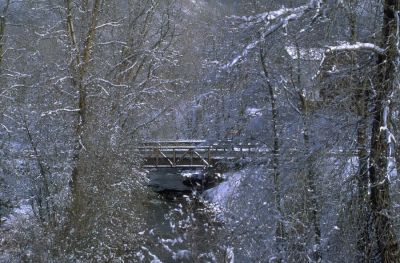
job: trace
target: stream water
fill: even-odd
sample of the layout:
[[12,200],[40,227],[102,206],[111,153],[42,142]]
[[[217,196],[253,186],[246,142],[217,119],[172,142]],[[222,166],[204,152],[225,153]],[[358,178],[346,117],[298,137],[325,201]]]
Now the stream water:
[[154,192],[149,194],[148,199],[146,220],[147,230],[142,234],[147,236],[148,243],[142,246],[143,255],[141,255],[143,260],[146,258],[155,262],[223,262],[226,255],[226,248],[224,242],[226,234],[224,225],[213,205],[204,201],[199,192],[191,192],[192,188],[182,183],[184,179],[193,176],[197,178],[202,175],[198,171],[154,171],[149,174],[150,181],[149,185],[155,190],[164,192],[158,193]]

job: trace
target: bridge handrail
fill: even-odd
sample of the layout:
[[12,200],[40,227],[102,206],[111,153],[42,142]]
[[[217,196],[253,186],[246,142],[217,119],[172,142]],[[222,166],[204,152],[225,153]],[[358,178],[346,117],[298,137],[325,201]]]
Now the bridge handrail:
[[156,140],[154,141],[145,141],[140,144],[145,145],[183,145],[196,145],[204,143],[208,143],[207,142],[206,140],[164,140]]
[[256,151],[260,150],[260,148],[256,146],[239,146],[235,145],[229,146],[223,146],[217,145],[219,146],[171,146],[167,145],[169,146],[140,146],[135,148],[139,150],[140,151],[153,151],[156,149],[164,151],[174,151],[172,150],[181,151],[188,150],[193,149],[191,150],[208,151]]

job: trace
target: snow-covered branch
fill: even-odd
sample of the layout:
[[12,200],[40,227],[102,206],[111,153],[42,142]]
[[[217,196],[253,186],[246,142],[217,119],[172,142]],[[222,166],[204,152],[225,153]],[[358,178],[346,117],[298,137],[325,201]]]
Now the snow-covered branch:
[[[385,53],[385,49],[382,48],[374,44],[370,43],[365,43],[357,42],[353,44],[348,43],[347,41],[336,46],[327,46],[325,50],[322,54],[322,58],[320,62],[320,68],[322,68],[325,63],[326,58],[331,54],[337,52],[347,52],[351,51],[362,52],[368,51],[369,52],[373,52],[380,55]],[[324,73],[331,74],[336,74],[341,73],[340,71],[336,70],[324,70]],[[322,72],[320,69],[312,79],[315,79]]]
[[378,54],[382,54],[386,51],[384,49],[374,44],[370,43],[366,43],[356,42],[355,44],[345,43],[342,44],[337,46],[328,46],[327,49],[327,53],[337,52],[342,51],[372,51]]
[[251,27],[262,22],[262,26],[263,25],[259,31],[259,37],[247,45],[233,60],[222,67],[222,69],[228,69],[236,64],[245,57],[247,56],[250,51],[256,47],[262,41],[267,37],[281,28],[285,27],[290,21],[297,20],[305,14],[310,11],[315,10],[319,10],[319,1],[315,0],[311,0],[308,4],[304,5],[294,8],[286,8],[284,7],[278,10],[262,13],[254,16],[242,17],[238,18],[245,22],[247,27]]
[[265,22],[272,21],[277,19],[281,17],[287,16],[296,13],[303,12],[309,8],[310,8],[310,5],[304,5],[299,7],[293,8],[288,8],[282,7],[282,8],[278,10],[270,11],[255,15],[251,16],[246,16],[238,17],[234,16],[233,18],[235,18],[241,20],[249,25]]

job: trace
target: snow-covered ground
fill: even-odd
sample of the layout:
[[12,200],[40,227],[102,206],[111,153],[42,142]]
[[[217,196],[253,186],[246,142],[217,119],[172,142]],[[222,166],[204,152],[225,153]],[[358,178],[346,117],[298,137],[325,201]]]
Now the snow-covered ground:
[[[267,166],[261,165],[250,165],[243,169],[226,173],[223,176],[226,180],[217,186],[204,192],[202,197],[216,208],[217,218],[224,221],[225,226],[232,233],[236,233],[227,236],[225,241],[231,257],[240,262],[254,262],[255,258],[252,256],[259,255],[259,251],[263,251],[268,255],[272,255],[273,239],[276,214],[272,193],[273,184]],[[242,233],[238,239],[237,233]]]
[[11,213],[6,216],[1,218],[1,221],[4,227],[10,227],[14,225],[20,221],[29,219],[33,214],[32,206],[29,204],[27,200],[23,200],[18,206],[13,209]]
[[203,194],[204,199],[218,205],[225,206],[229,200],[233,198],[237,189],[240,185],[243,177],[246,171],[234,171],[236,172],[231,172],[224,174],[224,178],[226,178],[226,180],[215,187],[205,191]]

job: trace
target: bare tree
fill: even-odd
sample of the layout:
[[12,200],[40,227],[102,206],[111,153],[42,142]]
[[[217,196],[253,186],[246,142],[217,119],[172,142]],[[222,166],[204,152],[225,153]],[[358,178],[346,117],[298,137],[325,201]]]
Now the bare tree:
[[388,173],[389,134],[388,127],[389,102],[393,94],[396,82],[398,51],[398,40],[397,29],[398,13],[400,9],[400,1],[392,0],[383,1],[382,46],[386,51],[378,57],[377,65],[377,84],[375,92],[372,127],[370,161],[369,172],[371,187],[371,203],[373,222],[375,228],[380,258],[382,262],[400,262],[400,249],[390,214],[390,195]]
[[101,7],[101,0],[97,0],[93,1],[93,5],[89,12],[88,7],[88,1],[84,1],[82,7],[85,12],[90,18],[87,32],[83,40],[83,43],[78,43],[75,28],[72,1],[68,0],[65,0],[66,16],[66,23],[68,35],[70,42],[72,59],[70,67],[73,79],[73,86],[77,89],[79,94],[78,109],[78,117],[76,125],[76,143],[73,156],[74,166],[71,177],[71,186],[73,194],[73,198],[78,198],[76,195],[78,190],[79,170],[78,166],[79,164],[79,157],[84,147],[83,134],[87,119],[87,89],[85,81],[85,77],[86,77],[92,56],[94,43],[96,35],[96,30],[98,21],[98,17]]

